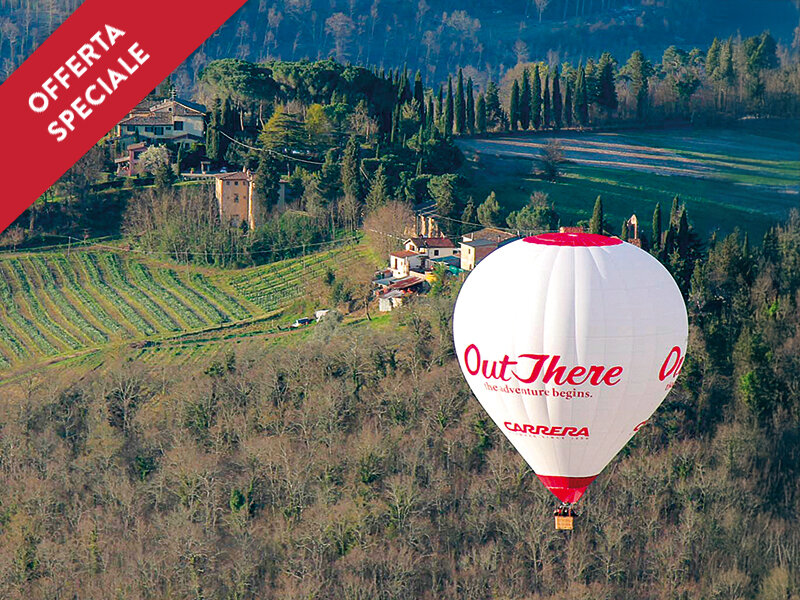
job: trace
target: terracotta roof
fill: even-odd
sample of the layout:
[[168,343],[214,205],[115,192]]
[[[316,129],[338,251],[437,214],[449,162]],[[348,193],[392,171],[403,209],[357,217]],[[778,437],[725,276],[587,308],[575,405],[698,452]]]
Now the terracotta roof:
[[206,107],[200,104],[194,103],[184,99],[177,98],[173,100],[164,100],[150,107],[150,111],[157,112],[169,111],[169,108],[173,108],[172,113],[178,116],[201,116],[205,115],[207,111]]
[[408,277],[398,281],[388,286],[388,290],[401,290],[410,288],[420,284],[423,282],[423,279],[418,277]]
[[135,150],[146,149],[148,145],[147,144],[146,142],[141,142],[133,144],[127,146],[126,150]]
[[169,113],[137,113],[128,117],[119,123],[124,126],[129,125],[164,126],[169,126],[173,125],[173,116]]
[[456,246],[452,241],[447,238],[441,237],[433,237],[429,238],[421,237],[417,237],[409,239],[419,248],[455,248]]
[[246,173],[241,171],[229,173],[220,173],[212,175],[217,179],[224,180],[249,180],[250,176]]
[[416,252],[403,250],[404,251],[399,251],[391,253],[391,256],[399,258],[407,258],[413,256],[421,256],[420,254]]
[[485,228],[480,230],[466,234],[462,237],[468,241],[472,241],[481,239],[499,242],[505,241],[517,237],[513,234],[493,228]]

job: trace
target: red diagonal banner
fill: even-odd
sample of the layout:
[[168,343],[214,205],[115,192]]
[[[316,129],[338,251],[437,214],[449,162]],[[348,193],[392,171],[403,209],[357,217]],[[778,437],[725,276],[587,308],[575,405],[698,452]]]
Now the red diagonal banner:
[[133,4],[104,0],[86,0],[80,7],[0,88],[3,142],[0,146],[0,171],[4,180],[0,192],[0,233],[4,230],[137,104],[243,5],[247,0],[139,0]]

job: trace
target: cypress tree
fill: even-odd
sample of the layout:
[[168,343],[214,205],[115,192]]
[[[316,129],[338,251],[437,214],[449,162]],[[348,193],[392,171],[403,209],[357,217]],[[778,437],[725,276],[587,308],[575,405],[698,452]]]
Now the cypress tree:
[[683,259],[688,259],[689,238],[688,211],[684,205],[680,211],[680,215],[678,220],[677,235],[678,252],[680,257]]
[[556,129],[561,129],[563,110],[563,101],[560,88],[560,76],[558,66],[554,67],[552,94],[552,111],[554,125]]
[[477,222],[477,217],[474,199],[470,196],[466,204],[460,220],[462,221],[461,228],[462,234],[467,233],[475,229],[475,225]]
[[519,108],[520,129],[526,130],[530,127],[531,113],[531,98],[530,77],[528,69],[526,67],[523,71],[522,79],[522,83],[520,91]]
[[649,87],[648,79],[653,75],[654,71],[651,63],[646,59],[641,51],[635,50],[631,55],[626,64],[625,69],[630,80],[631,84],[631,90],[636,98],[636,102],[637,118],[642,119],[645,115],[648,101]]
[[486,106],[485,101],[483,94],[479,94],[477,101],[476,110],[476,121],[477,131],[482,134],[486,132],[487,126]]
[[514,80],[512,87],[510,102],[509,113],[510,126],[512,131],[516,131],[519,119],[519,101],[520,89],[517,80]]
[[542,124],[543,128],[549,128],[552,122],[551,105],[551,100],[549,88],[549,74],[545,74],[544,79],[543,99],[542,114]]
[[719,74],[718,71],[720,64],[720,57],[722,45],[719,40],[715,37],[707,53],[705,65],[706,73],[710,79],[717,79]]
[[431,94],[428,98],[427,104],[427,108],[425,116],[425,123],[428,136],[432,134],[434,127],[434,114],[433,95]]
[[599,91],[597,66],[595,65],[594,60],[589,58],[585,66],[585,81],[587,93],[587,104],[590,105],[598,101]]
[[448,84],[444,117],[444,132],[447,137],[452,136],[454,123],[454,102],[452,81],[451,77],[448,77]]
[[582,126],[586,126],[588,122],[588,103],[585,72],[584,67],[579,65],[578,78],[577,77],[574,105],[574,112],[577,122]]
[[360,148],[355,135],[351,135],[345,148],[341,161],[341,178],[344,195],[360,200],[362,196],[362,186],[360,170]]
[[573,119],[573,110],[572,89],[573,85],[569,78],[565,78],[565,84],[564,105],[563,110],[564,120],[567,127],[571,127]]
[[542,97],[540,73],[538,63],[534,67],[532,79],[531,102],[531,116],[532,124],[534,129],[541,129],[541,115]]
[[622,241],[627,241],[629,235],[629,231],[628,220],[624,219],[622,223],[621,230],[620,239],[624,240]]
[[206,132],[206,154],[211,161],[215,161],[219,160],[220,154],[219,149],[219,134],[220,122],[221,102],[219,98],[215,98],[212,107],[209,125]]
[[473,89],[473,82],[470,76],[467,81],[466,98],[466,126],[470,134],[475,132],[475,111]]
[[670,224],[676,226],[679,218],[680,202],[679,197],[676,195],[673,199],[671,208],[670,213]]
[[503,112],[499,102],[498,89],[496,85],[493,81],[489,81],[487,85],[484,99],[486,112],[487,127],[502,125]]
[[440,84],[437,97],[436,106],[436,114],[435,118],[437,126],[440,131],[444,131],[443,104],[443,88]]
[[615,62],[612,56],[608,52],[604,52],[600,58],[598,70],[598,95],[597,100],[598,104],[606,110],[609,114],[618,108],[618,99],[616,91],[614,68]]
[[589,233],[596,234],[603,234],[604,215],[602,199],[601,196],[598,196],[595,203],[592,216],[589,225]]
[[457,133],[462,134],[466,133],[466,111],[464,93],[463,70],[459,68],[458,74],[454,110],[455,108],[455,128]]
[[661,217],[662,219],[660,202],[657,202],[653,215],[652,222],[652,249],[657,253],[661,247],[662,228]]
[[372,211],[387,203],[389,196],[387,184],[387,180],[385,173],[384,165],[380,164],[374,175],[371,187],[366,199],[367,210]]
[[418,104],[419,108],[419,113],[420,119],[424,121],[425,117],[425,104],[424,91],[420,72],[418,70],[415,75],[414,86],[414,91],[413,95],[414,99]]

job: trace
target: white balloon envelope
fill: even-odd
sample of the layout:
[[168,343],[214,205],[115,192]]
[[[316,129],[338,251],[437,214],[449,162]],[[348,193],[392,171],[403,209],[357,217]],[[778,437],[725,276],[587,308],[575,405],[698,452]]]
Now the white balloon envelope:
[[648,253],[616,238],[590,234],[550,233],[508,243],[485,258],[466,279],[453,311],[455,351],[467,382],[484,408],[549,490],[565,503],[576,502],[593,480],[654,412],[672,387],[684,362],[688,332],[687,312],[680,290],[667,270]]

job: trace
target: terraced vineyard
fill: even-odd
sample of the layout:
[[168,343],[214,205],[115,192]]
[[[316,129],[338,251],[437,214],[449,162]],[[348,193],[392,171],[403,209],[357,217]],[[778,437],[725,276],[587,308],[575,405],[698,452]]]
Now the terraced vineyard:
[[[345,267],[364,257],[361,246],[351,245],[244,271],[206,274],[194,270],[175,268],[120,252],[94,250],[37,254],[0,255],[0,382],[2,371],[29,363],[34,364],[54,358],[72,356],[136,341],[178,339],[190,334],[236,325],[228,334],[237,338],[241,324],[252,329],[251,318],[257,320],[290,304],[305,293],[308,285],[320,281],[327,270]],[[181,343],[173,350],[148,353],[181,361],[199,359],[215,352],[213,339]]]
[[287,260],[262,267],[247,270],[231,280],[231,284],[243,297],[267,311],[272,311],[295,300],[301,296],[307,284],[321,279],[328,269],[335,269],[352,264],[364,258],[362,246],[352,245],[314,254],[309,256]]
[[64,253],[0,258],[0,368],[7,368],[23,362],[70,354],[115,343],[183,332],[195,331],[249,318],[261,313],[257,308],[248,309],[225,290],[223,281],[213,284],[200,274],[168,268],[151,268],[143,262],[117,252],[74,252],[68,257]]

